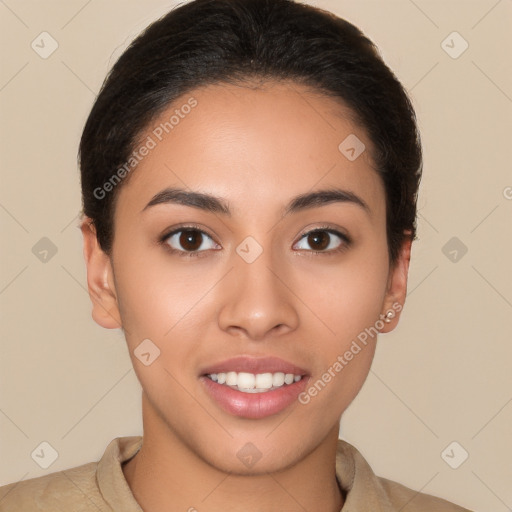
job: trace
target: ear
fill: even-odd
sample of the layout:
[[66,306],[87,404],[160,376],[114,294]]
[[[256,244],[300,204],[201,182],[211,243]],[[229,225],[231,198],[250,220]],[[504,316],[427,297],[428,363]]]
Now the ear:
[[410,231],[406,231],[407,236],[402,244],[397,261],[390,269],[385,299],[383,305],[383,310],[380,317],[383,321],[387,312],[391,311],[389,318],[391,322],[385,322],[383,328],[379,330],[382,333],[390,332],[397,326],[401,311],[402,311],[407,293],[407,283],[412,243],[412,239],[410,235]]
[[113,270],[110,258],[100,247],[97,239],[95,227],[91,218],[85,216],[82,220],[80,226],[83,236],[83,252],[86,264],[87,272],[87,281],[89,294],[93,305],[92,312],[92,316],[95,322],[104,328],[113,329],[122,327],[114,282]]

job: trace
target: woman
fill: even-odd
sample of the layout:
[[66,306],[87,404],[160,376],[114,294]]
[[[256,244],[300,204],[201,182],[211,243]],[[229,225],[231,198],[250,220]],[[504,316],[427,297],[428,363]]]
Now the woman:
[[233,511],[396,511],[462,511],[466,509],[376,476],[356,448],[338,437],[341,416],[360,390],[368,374],[379,334],[396,328],[405,300],[411,245],[416,236],[416,200],[423,162],[414,111],[403,87],[381,59],[372,43],[353,25],[329,13],[288,0],[196,0],[175,9],[146,29],[127,49],[110,72],[88,118],[80,143],[84,250],[94,321],[106,328],[122,328],[142,390],[144,436],[113,439],[100,461],[1,488],[0,510]]

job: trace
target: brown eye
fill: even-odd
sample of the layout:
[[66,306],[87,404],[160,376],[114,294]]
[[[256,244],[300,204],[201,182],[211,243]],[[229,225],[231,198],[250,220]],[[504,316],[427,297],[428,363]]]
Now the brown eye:
[[190,251],[196,251],[201,246],[202,240],[202,234],[195,230],[183,230],[179,238],[179,243],[185,250]]
[[195,253],[203,252],[208,249],[213,249],[217,248],[217,244],[213,240],[208,234],[198,229],[187,228],[182,228],[174,231],[163,238],[163,242],[169,245],[173,251],[185,254],[197,252]]
[[328,247],[330,240],[330,236],[327,232],[323,231],[313,232],[307,235],[307,241],[310,246],[313,249],[317,251],[321,251]]
[[352,241],[344,234],[332,229],[316,229],[304,234],[298,242],[299,249],[314,252],[334,253],[346,249]]

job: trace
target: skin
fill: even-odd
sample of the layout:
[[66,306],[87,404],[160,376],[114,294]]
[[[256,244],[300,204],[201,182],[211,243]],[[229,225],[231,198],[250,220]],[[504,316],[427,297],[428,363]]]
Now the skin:
[[[140,452],[122,468],[135,498],[146,512],[181,511],[194,507],[200,512],[263,510],[269,511],[340,510],[345,499],[335,479],[335,454],[341,415],[358,393],[369,373],[377,335],[306,405],[295,403],[284,411],[262,419],[239,418],[222,410],[206,393],[199,379],[200,368],[239,355],[280,357],[306,369],[313,383],[347,350],[354,339],[396,303],[404,305],[412,241],[404,242],[397,265],[390,267],[386,235],[384,186],[371,161],[371,143],[364,130],[350,122],[347,109],[340,103],[297,84],[278,82],[254,88],[223,84],[197,89],[173,104],[160,118],[165,120],[192,95],[199,104],[145,157],[120,190],[114,218],[115,236],[111,258],[101,251],[87,217],[82,224],[88,285],[95,322],[106,328],[123,328],[136,374],[142,386],[144,441]],[[177,204],[161,204],[140,212],[155,194],[170,185],[224,197],[232,212],[231,217]],[[296,195],[335,186],[355,193],[367,203],[371,212],[349,202],[322,205],[282,217],[283,207]],[[168,252],[157,240],[173,227],[192,222],[208,233],[200,257],[182,257]],[[301,235],[324,224],[349,234],[352,245],[331,234],[329,248],[323,255]],[[133,355],[140,342],[148,337],[160,349],[160,356],[147,367]],[[349,134],[355,134],[365,145],[367,150],[351,162],[337,148]],[[264,250],[250,265],[237,254],[236,247],[250,235]],[[242,464],[236,453],[250,441],[263,456],[251,469]],[[399,312],[379,332],[390,332],[399,323]],[[185,251],[174,236],[173,248]]]

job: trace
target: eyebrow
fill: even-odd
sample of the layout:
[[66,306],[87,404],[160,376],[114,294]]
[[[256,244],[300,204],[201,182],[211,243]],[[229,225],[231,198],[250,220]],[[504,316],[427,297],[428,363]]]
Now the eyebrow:
[[[219,213],[227,216],[231,216],[231,211],[227,202],[223,199],[209,194],[191,191],[179,188],[167,188],[154,195],[148,203],[143,209],[141,213],[153,206],[161,204],[180,204],[186,206],[195,208],[214,213]],[[295,197],[288,203],[284,209],[283,217],[287,215],[308,209],[323,206],[334,203],[347,203],[356,205],[360,207],[369,215],[371,215],[371,211],[367,203],[353,192],[336,188],[332,188],[302,194]]]

